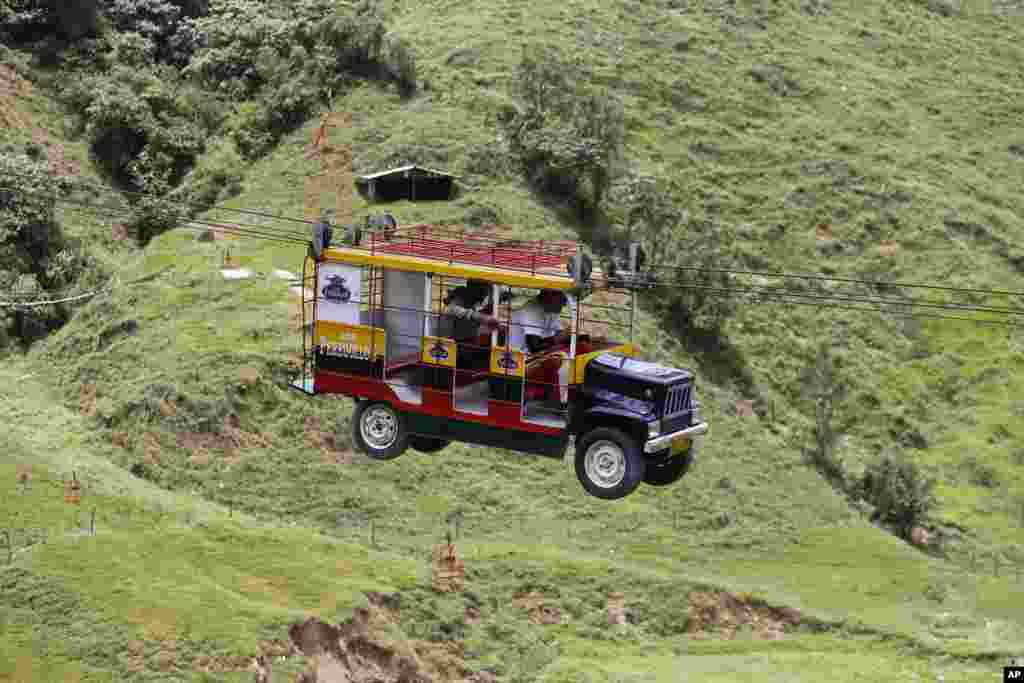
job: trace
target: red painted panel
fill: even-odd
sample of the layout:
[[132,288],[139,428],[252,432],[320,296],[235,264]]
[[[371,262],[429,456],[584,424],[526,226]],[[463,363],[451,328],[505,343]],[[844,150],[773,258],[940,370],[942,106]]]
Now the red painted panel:
[[406,404],[400,401],[388,385],[378,380],[320,370],[314,375],[314,393],[334,393],[374,400],[387,401],[404,410],[432,416],[482,424],[496,427],[550,435],[559,435],[561,430],[520,421],[521,409],[520,404],[489,400],[488,415],[484,416],[456,412],[452,404],[451,394],[433,389],[423,388],[423,405]]

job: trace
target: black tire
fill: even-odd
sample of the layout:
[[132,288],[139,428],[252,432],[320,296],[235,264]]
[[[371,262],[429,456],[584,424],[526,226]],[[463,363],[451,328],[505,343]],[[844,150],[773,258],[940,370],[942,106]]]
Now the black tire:
[[586,491],[593,496],[608,500],[620,499],[632,493],[639,485],[644,477],[646,463],[637,443],[626,434],[616,428],[594,428],[582,436],[576,445],[575,466],[577,476]]
[[372,458],[380,460],[391,460],[403,454],[409,445],[409,436],[404,414],[385,402],[362,401],[357,403],[352,419],[352,441],[356,448]]
[[692,440],[689,447],[685,453],[678,454],[660,466],[647,463],[644,476],[644,483],[653,486],[667,486],[681,479],[692,467],[696,460],[696,443]]
[[444,439],[420,436],[412,434],[409,438],[409,444],[412,449],[422,453],[435,453],[441,451],[450,444],[450,441]]

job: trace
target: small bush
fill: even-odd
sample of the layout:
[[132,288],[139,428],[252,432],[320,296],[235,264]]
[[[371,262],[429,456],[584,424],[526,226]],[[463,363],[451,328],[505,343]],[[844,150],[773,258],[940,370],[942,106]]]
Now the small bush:
[[891,454],[885,454],[869,465],[861,478],[859,495],[875,507],[882,521],[896,526],[904,537],[908,535],[912,527],[922,522],[934,505],[934,481],[926,478],[912,461],[897,457]]
[[238,150],[244,158],[252,160],[260,157],[272,148],[275,143],[276,139],[269,126],[270,115],[265,106],[254,102],[246,102],[239,106],[234,116],[227,124],[227,133],[234,142]]
[[188,209],[180,204],[150,196],[138,196],[132,206],[132,216],[126,223],[126,228],[140,246],[145,246],[155,237],[177,226],[188,218]]

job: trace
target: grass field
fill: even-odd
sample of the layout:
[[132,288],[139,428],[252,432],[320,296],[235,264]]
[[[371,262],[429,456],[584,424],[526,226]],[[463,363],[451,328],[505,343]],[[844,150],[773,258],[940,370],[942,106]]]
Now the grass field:
[[[933,681],[991,681],[1012,655],[1024,655],[1024,479],[1020,469],[1024,338],[1017,332],[927,319],[916,326],[873,315],[795,306],[742,306],[726,331],[775,419],[737,417],[735,401],[753,398],[725,353],[689,353],[665,322],[641,311],[637,339],[650,358],[695,368],[711,431],[694,472],[669,490],[647,488],[613,506],[583,496],[570,465],[461,446],[378,464],[352,453],[346,435],[351,402],[306,398],[282,388],[300,349],[296,302],[281,279],[223,280],[217,268],[227,243],[245,268],[299,272],[303,250],[243,239],[201,243],[186,229],[164,234],[140,252],[112,239],[110,220],[64,209],[68,232],[87,237],[123,282],[158,272],[160,277],[90,302],[67,327],[0,369],[0,513],[13,538],[12,561],[0,571],[0,681],[252,680],[244,668],[256,651],[286,641],[290,624],[312,614],[334,624],[367,603],[367,590],[399,594],[403,605],[386,635],[394,644],[456,642],[467,670],[490,668],[508,681]],[[1021,19],[965,2],[959,15],[944,17],[915,2],[809,3],[599,3],[582,0],[570,4],[390,2],[391,27],[411,42],[429,89],[409,102],[370,84],[341,95],[333,108],[353,113],[353,128],[331,133],[331,142],[351,144],[358,174],[407,156],[463,174],[470,189],[456,203],[391,205],[400,222],[459,221],[484,212],[532,237],[572,237],[575,230],[529,192],[516,173],[475,173],[475,158],[503,154],[493,121],[525,43],[555,43],[580,53],[593,81],[611,87],[626,102],[628,164],[657,176],[686,178],[682,205],[703,216],[717,195],[722,221],[744,225],[734,258],[745,268],[1018,290],[1024,159],[1010,150],[1022,138],[1024,35]],[[837,413],[840,462],[853,474],[884,449],[901,450],[938,479],[935,528],[963,528],[948,543],[949,560],[930,557],[869,523],[804,460],[813,415],[802,380],[821,339],[833,339],[848,391]],[[317,163],[302,158],[313,122],[249,169],[233,206],[301,217],[307,178]],[[731,632],[729,609],[701,611],[702,597],[719,591],[801,614],[776,641],[757,628]],[[456,511],[464,518],[459,541],[472,597],[431,593],[428,555]],[[58,140],[60,113],[39,93],[18,103],[30,120]],[[533,591],[561,615],[557,624],[532,624],[520,601]],[[625,626],[608,626],[606,596],[620,590],[632,615]],[[73,472],[86,483],[81,507],[64,505],[61,482]],[[440,680],[460,680],[433,653],[417,657]],[[67,140],[64,153],[90,173],[84,142]],[[275,665],[275,681],[290,680],[302,663],[295,657]],[[283,230],[294,225],[246,216],[245,222]],[[138,323],[132,335],[114,332],[127,319]],[[464,616],[470,604],[479,608],[479,624]],[[819,239],[818,224],[829,223],[832,238]],[[83,532],[96,509],[96,535]],[[27,491],[16,476],[30,467]]]

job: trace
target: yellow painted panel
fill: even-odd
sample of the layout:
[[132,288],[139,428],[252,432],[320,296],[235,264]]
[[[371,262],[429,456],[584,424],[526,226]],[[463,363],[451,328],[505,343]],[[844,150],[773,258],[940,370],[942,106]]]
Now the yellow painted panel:
[[512,351],[504,348],[496,347],[491,350],[490,373],[519,377],[524,377],[525,371],[525,357],[523,353],[519,351]]
[[673,440],[671,446],[671,454],[685,453],[689,449],[690,443],[690,437],[682,437]]
[[422,361],[429,364],[455,368],[457,361],[457,344],[453,339],[428,336],[422,338]]
[[571,384],[579,384],[583,383],[586,366],[589,362],[600,355],[608,353],[613,353],[633,357],[636,351],[632,344],[622,344],[617,346],[590,352],[579,356],[575,360],[575,367],[572,375]]
[[315,328],[314,343],[321,346],[321,352],[329,356],[369,360],[372,352],[375,357],[384,357],[386,336],[384,329],[361,325],[352,325],[328,321],[317,320]]
[[393,254],[372,254],[366,250],[341,247],[331,247],[323,252],[321,260],[356,265],[367,265],[405,271],[431,273],[468,279],[477,279],[513,287],[539,289],[571,290],[574,286],[574,281],[570,277],[547,274],[532,274],[520,271],[500,268],[456,263],[421,257]]

